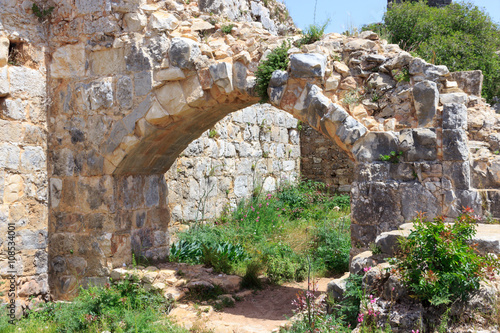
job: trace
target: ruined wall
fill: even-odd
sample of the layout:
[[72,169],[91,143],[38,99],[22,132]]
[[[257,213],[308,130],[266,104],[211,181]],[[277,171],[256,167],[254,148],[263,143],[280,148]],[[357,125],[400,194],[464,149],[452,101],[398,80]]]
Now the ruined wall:
[[23,1],[3,1],[0,13],[0,251],[0,273],[3,283],[0,290],[5,298],[13,288],[17,294],[16,301],[16,313],[20,312],[24,303],[21,298],[31,296],[40,299],[46,297],[49,290],[48,283],[47,247],[48,243],[48,182],[46,158],[47,154],[47,125],[46,110],[51,98],[47,97],[46,60],[46,28],[36,19],[26,13],[30,10]]
[[336,144],[306,124],[301,124],[302,128],[300,131],[301,165],[300,171],[303,178],[322,182],[328,185],[334,191],[350,193],[352,183],[354,179],[354,163],[345,152]]
[[300,156],[299,135],[297,129],[297,120],[287,113],[278,110],[268,104],[252,106],[230,114],[193,142],[183,151],[166,174],[166,178],[169,191],[168,196],[169,206],[171,210],[172,222],[191,222],[197,220],[212,218],[219,215],[226,209],[233,209],[242,199],[250,197],[254,191],[274,191],[281,182],[294,181],[298,178],[300,167]]

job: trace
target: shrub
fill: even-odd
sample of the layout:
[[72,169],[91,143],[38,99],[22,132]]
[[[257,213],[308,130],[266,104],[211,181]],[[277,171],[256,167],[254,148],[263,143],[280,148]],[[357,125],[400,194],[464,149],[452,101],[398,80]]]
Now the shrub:
[[344,294],[344,298],[339,304],[338,311],[335,312],[335,316],[339,318],[343,321],[345,325],[350,325],[354,327],[358,324],[357,320],[363,295],[362,283],[363,275],[352,274],[347,278],[346,285],[346,290]]
[[422,1],[417,3],[409,2],[394,5],[384,14],[384,27],[372,25],[366,28],[371,28],[377,32],[387,31],[386,35],[391,43],[397,43],[403,48],[432,63],[446,65],[450,71],[482,70],[484,75],[483,96],[490,102],[494,96],[500,95],[500,57],[494,53],[500,48],[500,27],[492,21],[489,15],[470,3],[455,3],[442,8],[429,7]]
[[221,28],[222,32],[226,34],[231,34],[232,30],[234,26],[234,24],[229,24],[227,25],[223,25]]
[[454,224],[445,224],[442,217],[436,218],[432,221],[426,221],[421,214],[414,221],[414,229],[407,238],[401,242],[401,251],[398,257],[397,267],[401,274],[403,283],[421,300],[429,302],[434,305],[448,304],[457,300],[466,300],[471,291],[478,289],[480,280],[486,277],[494,271],[498,271],[498,261],[489,256],[481,258],[469,243],[476,232],[475,226],[476,220],[472,214],[472,209],[466,208],[462,214],[456,219]]
[[326,28],[330,22],[330,20],[327,20],[323,25],[319,25],[313,24],[309,25],[302,33],[303,37],[294,44],[299,47],[303,45],[310,44],[311,44],[319,40],[320,40],[323,35]]
[[261,289],[262,287],[262,283],[260,279],[259,278],[259,273],[262,267],[261,263],[255,260],[254,260],[250,262],[249,262],[246,268],[246,270],[245,274],[242,279],[241,283],[241,287],[244,288],[252,288]]
[[307,275],[306,263],[304,259],[296,254],[294,252],[289,246],[278,244],[267,249],[267,253],[265,253],[265,262],[267,266],[266,273],[271,283],[279,284],[280,283],[290,281],[303,281]]
[[[326,270],[331,273],[341,273],[349,270],[349,260],[351,245],[351,241],[349,233],[344,231],[333,225],[325,225],[324,227],[319,229],[316,233],[316,240],[315,240],[317,248],[314,252],[314,257],[323,262]],[[346,225],[346,230],[349,228]]]
[[261,103],[268,102],[269,98],[267,91],[270,80],[274,71],[279,70],[287,70],[288,64],[289,62],[288,53],[287,53],[290,48],[290,44],[285,41],[282,45],[273,50],[264,61],[260,63],[255,73],[256,79],[256,92],[261,99]]

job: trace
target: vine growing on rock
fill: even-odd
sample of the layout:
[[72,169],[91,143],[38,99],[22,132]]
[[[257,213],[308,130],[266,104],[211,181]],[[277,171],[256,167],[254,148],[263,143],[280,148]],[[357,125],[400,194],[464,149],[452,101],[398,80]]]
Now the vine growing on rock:
[[277,47],[269,54],[265,60],[260,63],[256,72],[255,71],[256,81],[256,92],[261,99],[260,103],[264,103],[269,100],[269,96],[267,92],[270,80],[274,71],[279,70],[287,70],[288,64],[289,64],[288,51],[291,47],[290,42],[284,41],[281,46]]

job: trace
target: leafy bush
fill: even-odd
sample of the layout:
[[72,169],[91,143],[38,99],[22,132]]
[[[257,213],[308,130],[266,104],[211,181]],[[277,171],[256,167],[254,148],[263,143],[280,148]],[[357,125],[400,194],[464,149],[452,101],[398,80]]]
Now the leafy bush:
[[245,274],[242,279],[241,283],[241,287],[244,288],[252,288],[261,289],[262,287],[262,283],[260,279],[259,278],[259,273],[262,267],[261,263],[255,260],[254,260],[250,262],[249,262],[246,268],[246,270]]
[[363,296],[362,282],[363,276],[355,274],[351,274],[347,279],[346,284],[346,290],[344,294],[344,298],[339,304],[338,311],[335,312],[335,316],[341,319],[346,326],[349,325],[355,327],[357,324],[358,315],[360,311],[361,300]]
[[222,32],[226,34],[231,34],[232,30],[234,26],[234,24],[229,24],[227,25],[223,25],[221,28]]
[[500,49],[500,26],[492,22],[489,15],[470,3],[455,3],[442,8],[429,7],[423,1],[415,3],[407,2],[395,4],[385,13],[383,26],[377,25],[370,25],[365,29],[372,29],[387,36],[390,42],[399,44],[403,48],[432,63],[446,65],[450,71],[483,70],[484,79],[482,95],[490,102],[494,96],[500,95],[500,57],[494,52]]
[[276,244],[267,249],[264,255],[267,268],[267,275],[271,283],[279,284],[280,283],[290,281],[303,281],[307,275],[306,263],[304,259],[296,254],[289,246]]
[[414,221],[414,229],[407,238],[401,242],[401,251],[398,257],[397,267],[401,274],[403,283],[421,300],[428,301],[433,305],[448,304],[458,299],[463,300],[467,299],[471,291],[478,289],[480,280],[488,276],[499,268],[498,261],[489,256],[482,257],[475,253],[474,247],[469,244],[476,231],[475,226],[476,220],[472,214],[472,209],[466,208],[462,214],[456,219],[454,224],[445,224],[442,217],[436,218],[432,221],[426,221],[421,214]]
[[308,44],[311,44],[319,40],[320,40],[323,35],[326,28],[330,22],[330,20],[327,20],[323,25],[319,25],[313,24],[309,25],[302,33],[303,37],[299,40],[296,42],[296,46],[300,47],[300,46]]
[[284,40],[283,44],[272,51],[263,62],[260,63],[255,73],[256,79],[256,92],[261,99],[261,103],[268,102],[269,98],[267,91],[270,80],[274,71],[279,70],[287,70],[288,64],[289,62],[288,53],[287,53],[290,48],[290,44]]
[[[1,332],[63,332],[67,333],[78,332],[101,332],[105,331],[120,332],[187,332],[182,329],[173,325],[164,317],[168,312],[171,304],[164,299],[158,292],[145,290],[136,280],[120,280],[117,285],[106,285],[102,287],[91,287],[87,290],[81,289],[79,295],[70,303],[47,303],[36,309],[20,320],[16,325],[4,326],[4,318],[0,314],[0,324]],[[3,314],[8,312],[1,310]]]
[[[313,256],[318,261],[323,262],[326,270],[331,273],[341,273],[349,270],[349,260],[351,245],[351,241],[349,233],[334,225],[326,225],[319,229],[316,234],[316,249]],[[350,228],[347,224],[346,229]],[[321,263],[317,263],[317,265],[321,265]]]

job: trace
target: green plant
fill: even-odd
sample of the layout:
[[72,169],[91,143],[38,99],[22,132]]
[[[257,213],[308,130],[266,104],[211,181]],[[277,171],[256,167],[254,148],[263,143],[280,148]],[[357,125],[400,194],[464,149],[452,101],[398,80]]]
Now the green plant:
[[52,13],[55,7],[51,6],[48,7],[44,6],[40,6],[35,3],[33,3],[32,8],[33,14],[41,21],[43,21],[49,17]]
[[302,30],[302,38],[298,40],[295,44],[295,45],[299,47],[303,45],[310,44],[320,40],[323,35],[326,28],[330,22],[329,18],[324,24],[320,25],[312,24],[307,27],[303,32]]
[[251,260],[247,265],[245,274],[242,279],[241,283],[241,287],[244,288],[248,288],[261,289],[262,287],[262,283],[260,279],[259,278],[259,272],[260,272],[262,268],[262,264],[257,260]]
[[264,158],[268,158],[270,153],[267,151],[263,151],[262,154],[263,159]]
[[496,150],[495,152],[494,150],[494,154],[499,155],[500,154],[500,150]]
[[209,132],[209,138],[214,138],[219,136],[218,132],[214,129],[211,129]]
[[378,254],[382,253],[382,251],[380,247],[374,242],[373,242],[369,244],[370,251],[375,255]]
[[345,95],[342,102],[346,105],[351,105],[351,104],[355,105],[359,104],[362,100],[363,99],[363,95],[360,93],[359,89],[350,89]]
[[484,77],[482,96],[491,102],[493,97],[500,95],[500,57],[494,53],[500,49],[500,28],[498,24],[493,22],[488,14],[470,2],[454,3],[442,8],[428,7],[424,1],[416,2],[405,1],[400,4],[395,4],[384,14],[382,30],[386,30],[389,42],[398,44],[405,50],[413,50],[414,54],[432,63],[446,65],[450,71],[482,70]]
[[353,327],[357,326],[358,320],[358,316],[363,295],[362,283],[363,275],[352,274],[347,278],[346,285],[346,290],[343,297],[343,300],[339,302],[336,313],[334,312],[335,316],[341,319],[346,326],[349,325]]
[[284,41],[281,46],[277,47],[269,54],[265,60],[260,63],[255,73],[256,79],[256,92],[261,99],[261,103],[268,102],[269,98],[267,91],[270,80],[274,71],[279,70],[287,70],[288,64],[289,62],[288,53],[287,53],[290,48],[290,43],[285,41]]
[[396,81],[401,82],[409,82],[410,80],[410,76],[409,69],[405,67],[398,69],[392,71],[393,76]]
[[470,243],[476,232],[475,225],[477,221],[473,214],[473,209],[465,208],[462,214],[455,220],[454,224],[444,224],[444,217],[438,217],[431,221],[426,221],[421,213],[413,222],[413,229],[408,238],[401,241],[401,251],[398,257],[397,266],[402,278],[403,283],[422,301],[427,301],[434,305],[449,304],[457,300],[466,300],[472,291],[478,289],[480,280],[487,277],[499,270],[498,260],[490,256],[481,257],[475,252],[474,247]]
[[223,33],[227,34],[231,34],[233,27],[234,29],[234,24],[229,24],[227,25],[222,25],[221,29]]
[[391,151],[388,155],[384,155],[380,154],[379,157],[381,161],[388,162],[395,164],[400,162],[400,158],[402,157],[403,153],[402,151],[397,152],[395,151]]
[[303,129],[303,122],[299,120],[297,122],[297,129],[298,131],[302,131]]

